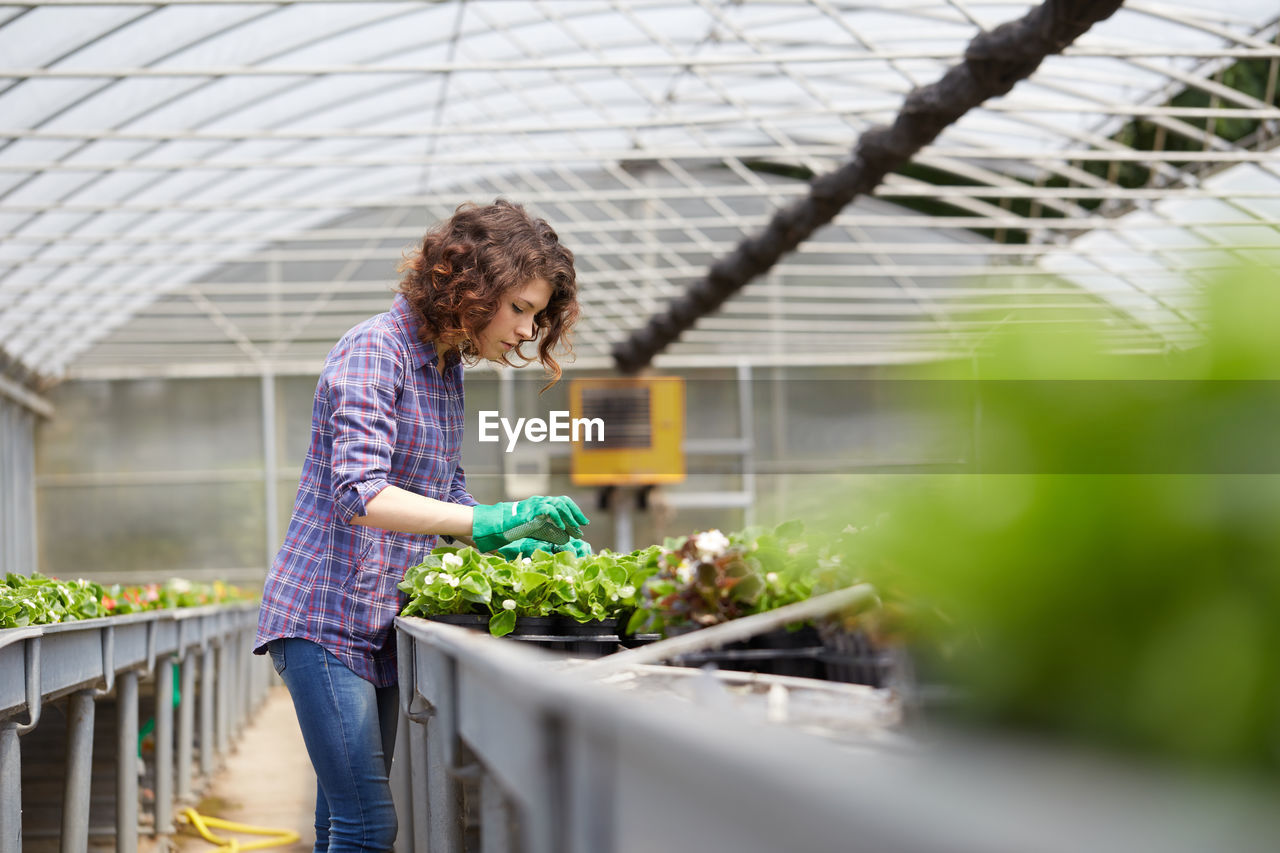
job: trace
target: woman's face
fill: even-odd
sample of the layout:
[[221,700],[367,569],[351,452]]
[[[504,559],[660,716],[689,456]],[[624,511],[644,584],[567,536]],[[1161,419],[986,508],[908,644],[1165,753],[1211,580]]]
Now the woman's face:
[[532,339],[535,330],[534,317],[547,307],[552,293],[551,285],[545,279],[533,279],[521,286],[508,291],[502,295],[495,315],[486,327],[480,331],[477,343],[480,357],[491,360],[497,360],[524,341]]

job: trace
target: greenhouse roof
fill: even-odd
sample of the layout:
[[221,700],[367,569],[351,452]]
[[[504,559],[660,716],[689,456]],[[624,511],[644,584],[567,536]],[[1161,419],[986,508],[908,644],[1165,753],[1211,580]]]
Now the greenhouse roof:
[[[401,253],[461,202],[511,198],[549,220],[578,257],[584,314],[574,337],[579,366],[609,367],[611,350],[780,208],[807,194],[808,180],[844,162],[864,130],[893,121],[909,90],[939,80],[977,34],[1024,15],[1035,4],[962,0],[670,0],[290,2],[36,0],[0,6],[0,367],[29,379],[312,371],[345,328],[387,307]],[[1280,174],[1275,165],[1279,13],[1265,0],[1132,0],[1010,91],[963,116],[901,169],[668,347],[657,364],[889,363],[972,351],[992,324],[1046,323],[1084,312],[1110,322],[1117,348],[1144,350],[1183,346],[1196,340],[1195,292],[1226,258],[1267,250],[1280,220]]]

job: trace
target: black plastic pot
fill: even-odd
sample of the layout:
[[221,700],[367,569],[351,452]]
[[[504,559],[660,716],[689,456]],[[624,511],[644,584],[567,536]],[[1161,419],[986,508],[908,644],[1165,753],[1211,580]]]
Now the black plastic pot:
[[[883,687],[906,680],[909,674],[904,651],[875,646],[863,632],[835,628],[805,626],[795,630],[779,629],[714,649],[677,656],[670,661],[675,665],[697,667],[711,665],[726,670],[799,677]],[[643,635],[642,639],[622,637],[622,645],[640,645],[661,638],[656,635]],[[697,630],[692,627],[672,629],[671,635]]]
[[807,626],[796,630],[779,629],[752,637],[748,640],[731,643],[717,649],[680,655],[671,661],[676,665],[697,667],[712,665],[725,670],[821,679],[826,677],[822,656],[824,649],[815,629]]
[[[567,653],[580,657],[599,657],[616,651],[619,646],[616,620],[597,620],[581,623],[569,617],[554,615],[542,617],[519,616],[515,628],[506,638],[522,642],[532,643],[549,650]],[[490,617],[486,614],[443,614],[424,617],[432,621],[438,621],[474,630],[487,632]]]
[[903,665],[902,652],[878,646],[863,632],[834,627],[824,627],[819,633],[823,650],[821,657],[829,680],[883,687],[901,679]]
[[634,613],[634,608],[622,610],[617,619],[618,641],[624,648],[632,648],[655,642],[662,639],[662,635],[655,633],[629,633],[625,630],[629,624]]

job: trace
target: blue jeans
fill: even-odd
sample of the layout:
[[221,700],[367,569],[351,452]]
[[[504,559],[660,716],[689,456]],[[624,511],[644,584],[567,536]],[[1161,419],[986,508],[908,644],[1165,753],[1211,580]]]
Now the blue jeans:
[[389,774],[398,718],[398,689],[394,686],[379,689],[350,670],[329,652],[313,642],[299,638],[273,639],[267,646],[274,665],[290,692],[308,753],[317,775],[315,853],[347,853],[357,851],[391,851],[398,828],[391,794]]

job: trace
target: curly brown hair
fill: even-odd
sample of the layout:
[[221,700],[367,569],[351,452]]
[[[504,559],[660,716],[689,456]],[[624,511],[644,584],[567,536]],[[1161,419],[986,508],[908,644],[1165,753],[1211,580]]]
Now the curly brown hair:
[[[529,216],[523,207],[500,198],[490,205],[461,204],[452,216],[427,232],[420,246],[408,253],[398,269],[403,275],[397,291],[403,293],[419,318],[419,337],[441,351],[440,368],[448,361],[444,354],[455,352],[470,364],[479,360],[476,344],[480,333],[496,315],[503,295],[536,279],[546,280],[551,287],[550,301],[533,319],[538,360],[550,378],[547,388],[559,380],[562,371],[552,352],[561,345],[565,355],[572,351],[568,333],[579,315],[573,253],[559,242],[557,234],[545,220]],[[536,360],[515,348],[499,360],[509,366],[522,366]],[[509,353],[519,357],[519,365],[508,360]]]

